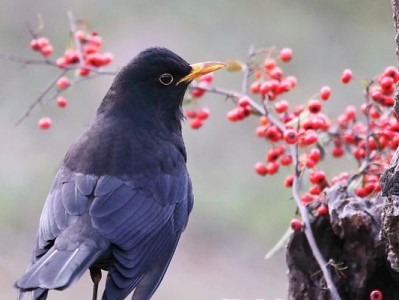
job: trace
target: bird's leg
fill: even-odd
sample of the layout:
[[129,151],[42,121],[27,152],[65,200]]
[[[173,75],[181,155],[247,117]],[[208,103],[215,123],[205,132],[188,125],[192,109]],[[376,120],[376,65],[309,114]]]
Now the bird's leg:
[[96,267],[91,267],[90,270],[90,275],[93,282],[93,293],[92,300],[97,300],[98,290],[98,286],[100,281],[102,277],[101,269]]

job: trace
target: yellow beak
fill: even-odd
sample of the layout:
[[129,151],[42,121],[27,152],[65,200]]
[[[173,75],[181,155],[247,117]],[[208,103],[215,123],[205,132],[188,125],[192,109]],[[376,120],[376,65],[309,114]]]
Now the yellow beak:
[[206,74],[220,69],[226,67],[226,64],[219,62],[205,62],[201,63],[191,64],[192,71],[187,75],[181,79],[177,82],[177,85],[183,82],[190,82],[195,79],[201,76]]

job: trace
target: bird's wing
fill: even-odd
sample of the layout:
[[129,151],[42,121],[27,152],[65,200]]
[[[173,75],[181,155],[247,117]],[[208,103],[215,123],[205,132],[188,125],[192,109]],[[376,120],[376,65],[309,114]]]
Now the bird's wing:
[[[92,227],[88,212],[90,200],[97,181],[95,176],[81,174],[70,171],[67,167],[62,167],[57,174],[53,185],[46,200],[41,216],[32,262],[23,276],[16,283],[16,287],[23,291],[34,290],[35,293],[42,294],[48,289],[63,289],[79,278],[92,263],[109,247],[109,243]],[[39,288],[44,289],[41,293]]]
[[114,266],[110,269],[104,294],[103,299],[124,299],[143,279],[147,287],[142,286],[143,293],[153,293],[159,284],[172,256],[180,235],[186,224],[192,207],[192,200],[191,183],[185,168],[173,174],[160,173],[156,176],[148,177],[142,174],[130,179],[124,179],[111,176],[101,176],[94,191],[95,198],[89,212],[91,217],[93,226],[114,245],[113,254],[115,261]]

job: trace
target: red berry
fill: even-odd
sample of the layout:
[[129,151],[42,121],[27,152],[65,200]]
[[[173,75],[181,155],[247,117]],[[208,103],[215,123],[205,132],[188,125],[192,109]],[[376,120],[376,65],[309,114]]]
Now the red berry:
[[39,128],[42,129],[49,129],[51,127],[52,123],[52,122],[51,118],[47,117],[43,117],[39,119],[38,124]]
[[263,176],[265,176],[267,174],[267,170],[265,165],[263,163],[259,162],[257,163],[256,163],[254,167],[256,172],[260,175]]
[[198,129],[203,126],[203,122],[202,120],[198,118],[196,118],[192,119],[189,123],[189,126],[194,129]]
[[208,83],[211,83],[213,81],[214,77],[214,73],[212,72],[207,74],[206,74],[198,78],[198,81],[204,81]]
[[104,65],[106,65],[110,63],[114,60],[114,57],[112,53],[108,52],[104,52],[103,55]]
[[59,68],[63,68],[68,65],[67,61],[66,61],[65,57],[61,57],[56,59],[56,64]]
[[309,193],[312,195],[320,195],[322,191],[322,190],[319,186],[315,185],[317,186],[313,186],[309,188]]
[[53,53],[54,49],[53,51],[53,46],[50,44],[40,48],[40,51],[42,55],[46,57],[50,56]]
[[[281,80],[282,76],[283,76],[283,72],[281,68],[277,67],[276,67],[271,70],[270,70],[269,74],[270,78],[278,80]],[[277,88],[278,86],[278,82],[276,86]]]
[[56,83],[57,87],[62,90],[63,89],[65,89],[70,86],[70,82],[68,78],[66,77],[61,77],[61,79],[60,77]]
[[277,148],[275,148],[277,153],[278,153],[279,156],[284,154],[286,150],[286,149],[284,144],[280,144]]
[[67,106],[67,101],[65,97],[61,96],[60,96],[56,99],[58,106],[59,106],[63,108]]
[[204,95],[205,91],[204,89],[198,88],[193,88],[191,91],[191,95],[196,98],[198,98]]
[[293,160],[291,156],[290,155],[286,155],[286,156],[281,157],[280,162],[280,164],[286,166],[291,164]]
[[352,152],[353,156],[357,159],[359,160],[364,159],[366,154],[365,149],[361,148],[362,147],[358,147],[352,150]]
[[367,193],[364,187],[358,187],[360,188],[356,188],[354,192],[355,192],[356,195],[362,198],[366,197],[367,195]]
[[205,120],[209,117],[210,113],[210,110],[207,108],[205,107],[201,109],[197,112],[197,118],[201,120]]
[[320,89],[320,98],[325,101],[328,100],[331,94],[331,88],[329,86],[325,86]]
[[342,74],[341,77],[341,82],[345,84],[349,83],[352,77],[352,71],[349,69],[345,69]]
[[246,96],[242,96],[244,97],[239,98],[237,103],[238,105],[239,106],[244,108],[249,106],[250,104],[250,99]]
[[268,94],[271,90],[272,89],[272,85],[271,81],[265,81],[260,84],[259,92],[263,95],[264,95]]
[[265,69],[269,71],[275,68],[276,66],[276,62],[275,60],[271,58],[267,58],[266,60],[265,58],[264,65]]
[[75,33],[75,37],[81,42],[79,43],[83,43],[86,42],[86,36],[85,32],[81,30],[77,30]]
[[317,184],[321,184],[325,182],[326,180],[326,174],[322,171],[314,171],[316,172],[311,172],[309,175],[309,181],[312,183]]
[[196,118],[197,114],[195,110],[194,110],[188,109],[190,110],[186,110],[185,113],[186,117],[190,119],[192,119]]
[[267,131],[267,126],[263,125],[261,126],[259,126],[257,127],[255,132],[257,137],[265,137],[266,129]]
[[373,290],[370,294],[370,300],[383,300],[383,295],[381,291],[377,290]]
[[37,39],[32,39],[30,43],[30,48],[35,51],[41,50],[40,49],[40,47],[38,43]]
[[71,64],[79,62],[79,56],[77,51],[73,49],[67,49],[64,54],[65,60],[67,64]]
[[309,193],[305,193],[301,195],[301,202],[305,205],[309,204],[313,199],[312,195]]
[[290,174],[292,175],[287,175],[284,180],[284,183],[285,187],[290,188],[288,187],[292,187],[294,180],[294,175]]
[[332,151],[332,153],[333,157],[337,157],[336,158],[340,157],[344,155],[344,151],[343,147],[334,147]]
[[308,105],[307,107],[310,112],[315,114],[320,112],[322,108],[321,102],[318,100],[316,99],[312,99],[308,101]]
[[394,81],[392,77],[387,76],[383,76],[381,77],[380,77],[378,81],[380,86],[385,90],[386,89],[390,89],[394,83]]
[[323,215],[327,215],[329,211],[328,208],[328,206],[324,205],[322,205],[318,207],[316,212],[318,212],[316,213],[320,216]]
[[294,76],[288,76],[284,79],[290,84],[290,88],[292,89],[296,87],[297,85],[297,78]]
[[386,107],[390,107],[395,105],[395,99],[393,97],[389,96],[384,96],[382,100],[381,105],[385,106]]
[[84,46],[83,50],[85,55],[92,54],[92,53],[96,53],[98,51],[98,47],[94,45],[88,44]]
[[316,162],[311,159],[308,159],[305,164],[307,168],[313,168],[315,166]]
[[261,83],[258,81],[253,82],[250,86],[250,91],[254,94],[256,94],[260,92],[260,87]]
[[287,100],[283,99],[284,100],[281,100],[275,103],[274,107],[276,112],[278,113],[282,113],[286,112],[289,107],[289,102]]
[[39,48],[41,49],[42,48],[50,44],[48,39],[44,37],[41,37],[36,40]]
[[307,130],[303,139],[303,144],[306,145],[310,145],[318,141],[318,137],[317,133],[313,130]]
[[79,76],[84,76],[82,77],[87,76],[90,74],[90,70],[86,68],[79,68],[77,72]]
[[98,67],[106,65],[107,63],[106,57],[101,53],[95,52],[96,53],[91,53],[87,55],[85,62],[87,65],[91,65],[95,67]]
[[267,154],[266,157],[266,161],[271,162],[277,160],[279,156],[278,150],[276,149],[270,149]]
[[232,110],[227,113],[227,116],[228,120],[232,121],[233,122],[238,121],[240,118],[238,114],[236,109],[234,109]]
[[371,87],[369,91],[369,94],[374,101],[378,102],[382,101],[383,97],[381,87],[377,86],[373,86],[375,87]]
[[395,67],[391,66],[387,67],[384,71],[384,76],[388,76],[392,78],[393,78],[395,84],[396,83],[399,81],[399,73]]
[[354,106],[350,105],[351,106],[347,106],[345,110],[345,115],[348,120],[354,120],[356,117],[356,108]]
[[296,232],[300,231],[302,228],[302,223],[301,221],[297,219],[293,219],[292,221],[291,219],[290,227]]
[[275,172],[276,174],[279,168],[279,164],[275,161],[271,162],[269,162],[266,166],[267,173],[271,175],[275,174]]
[[321,153],[319,149],[318,148],[315,148],[311,149],[309,153],[308,158],[312,160],[316,163],[319,161]]
[[282,135],[277,127],[273,125],[274,126],[270,126],[265,132],[265,137],[273,142],[278,142],[282,137]]
[[263,115],[259,117],[259,124],[262,125],[268,125],[269,123],[269,118],[268,120],[267,116]]
[[284,48],[280,50],[279,55],[280,60],[284,62],[289,62],[292,58],[292,49],[288,48]]
[[102,39],[101,36],[98,35],[93,33],[89,38],[88,41],[89,45],[93,45],[97,47],[97,48],[101,47],[102,43]]
[[292,129],[286,129],[284,133],[284,141],[288,144],[295,144],[297,142],[298,138],[298,134],[296,130]]

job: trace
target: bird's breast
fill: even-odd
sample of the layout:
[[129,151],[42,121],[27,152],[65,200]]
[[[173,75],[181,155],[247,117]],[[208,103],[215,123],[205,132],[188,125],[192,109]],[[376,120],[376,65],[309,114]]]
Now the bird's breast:
[[67,167],[74,171],[86,174],[103,175],[122,175],[149,174],[156,172],[173,172],[173,170],[181,168],[185,163],[185,153],[184,146],[181,135],[161,129],[154,128],[142,128],[110,126],[94,126],[88,130],[72,145],[67,154],[65,159],[65,163]]

